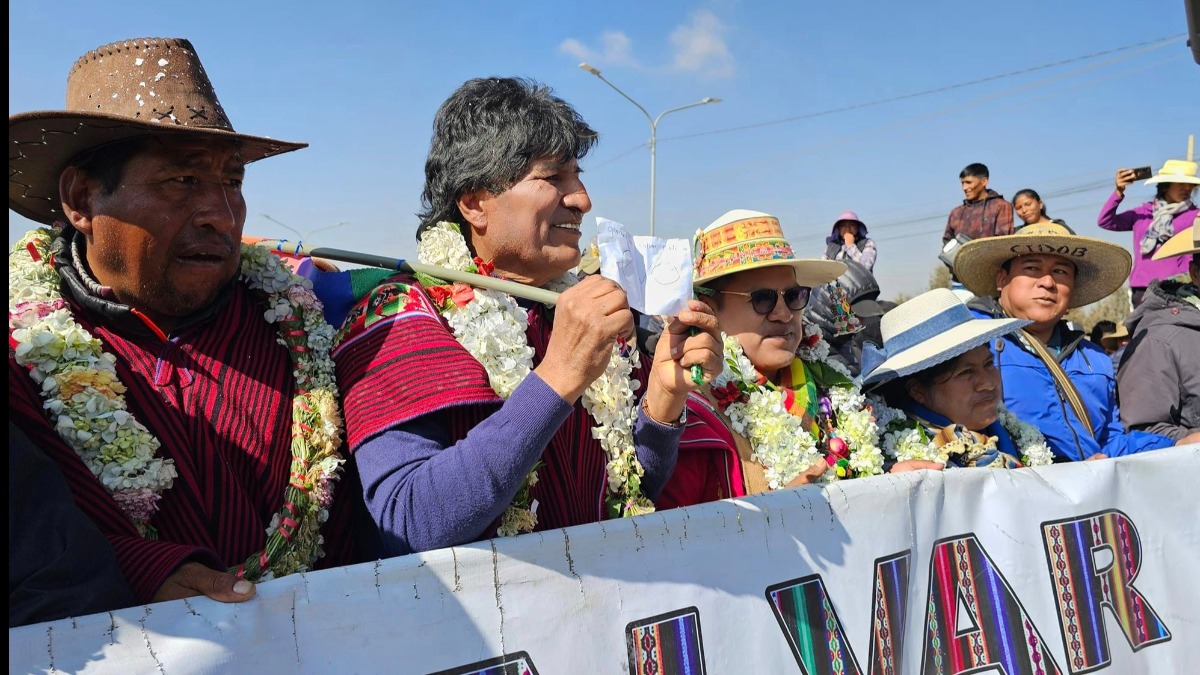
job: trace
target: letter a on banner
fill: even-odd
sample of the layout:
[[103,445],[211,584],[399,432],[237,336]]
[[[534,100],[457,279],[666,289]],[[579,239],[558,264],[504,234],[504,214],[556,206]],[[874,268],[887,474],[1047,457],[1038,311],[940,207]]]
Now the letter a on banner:
[[[776,618],[787,639],[801,671],[807,675],[861,675],[861,670],[820,575],[811,575],[771,586],[765,591]],[[910,550],[876,560],[872,613],[870,675],[881,675],[900,672],[908,596]]]
[[[1142,595],[1133,585],[1140,568],[1141,553],[1140,538],[1132,521],[1121,511],[1109,510],[1081,517],[1044,523],[1042,530],[1069,669],[1073,675],[1090,672],[1108,665],[1111,658],[1101,609],[1111,610],[1134,653],[1147,646],[1171,640],[1170,632]],[[1097,564],[1096,554],[1103,552],[1111,555],[1111,565]]]
[[971,672],[999,666],[1006,675],[1029,673],[1061,674],[1044,641],[1006,580],[973,534],[937,541],[931,555],[929,593],[922,670],[926,675],[944,675]]

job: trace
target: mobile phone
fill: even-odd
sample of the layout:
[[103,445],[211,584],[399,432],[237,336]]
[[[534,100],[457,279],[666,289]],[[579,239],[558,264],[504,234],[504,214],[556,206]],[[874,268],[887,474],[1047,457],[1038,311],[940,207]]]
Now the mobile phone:
[[1134,180],[1142,180],[1149,179],[1153,174],[1152,167],[1148,166],[1133,169],[1134,173]]

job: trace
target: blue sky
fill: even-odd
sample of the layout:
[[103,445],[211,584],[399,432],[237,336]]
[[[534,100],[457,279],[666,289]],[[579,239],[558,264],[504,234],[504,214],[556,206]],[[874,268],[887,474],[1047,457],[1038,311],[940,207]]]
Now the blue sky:
[[[732,208],[775,213],[801,256],[818,257],[833,219],[844,209],[856,210],[872,229],[881,250],[876,270],[886,297],[923,290],[934,267],[946,214],[961,200],[957,174],[968,162],[985,162],[992,171],[991,187],[1008,197],[1025,186],[1043,193],[1051,216],[1064,218],[1079,232],[1131,246],[1129,233],[1104,233],[1093,224],[1119,166],[1155,165],[1184,155],[1188,133],[1200,134],[1200,70],[1185,44],[1186,18],[1181,0],[1012,0],[1002,3],[924,2],[624,2],[274,2],[151,3],[13,0],[10,4],[10,113],[62,108],[68,68],[85,50],[133,37],[187,37],[194,44],[237,131],[310,142],[312,147],[249,167],[247,234],[295,238],[278,220],[323,245],[410,257],[433,112],[466,78],[519,75],[549,84],[601,133],[601,142],[583,164],[594,208],[585,221],[585,238],[595,231],[595,216],[609,217],[643,233],[649,222],[649,124],[636,108],[577,64],[586,60],[653,114],[711,96],[724,101],[667,115],[658,127],[656,235],[685,237]],[[954,86],[1174,36],[1179,39],[964,86]],[[812,115],[946,87],[946,91],[831,114]],[[10,244],[31,224],[10,211]],[[1152,198],[1151,187],[1131,187],[1127,207]]]

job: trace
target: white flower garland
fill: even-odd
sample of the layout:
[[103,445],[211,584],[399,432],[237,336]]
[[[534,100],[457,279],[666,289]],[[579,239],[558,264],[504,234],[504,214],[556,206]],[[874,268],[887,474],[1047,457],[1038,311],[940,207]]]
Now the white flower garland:
[[[836,430],[837,437],[842,439],[849,445],[849,454],[846,458],[848,466],[853,475],[861,476],[878,475],[883,473],[884,457],[880,446],[880,435],[876,412],[861,391],[853,387],[835,386],[830,389],[828,394],[836,414],[837,425]],[[838,478],[844,477],[835,465],[833,475]]]
[[1021,454],[1020,460],[1026,467],[1045,466],[1053,463],[1054,454],[1046,442],[1044,436],[1036,426],[1023,422],[1014,414],[1008,411],[1001,405],[999,409],[999,420],[1001,424],[1008,432]]
[[[44,403],[60,436],[79,456],[145,537],[157,537],[149,522],[157,510],[162,494],[177,476],[173,460],[156,457],[161,443],[128,411],[124,385],[117,379],[114,356],[103,351],[103,344],[75,321],[61,293],[59,274],[49,263],[57,230],[42,228],[27,233],[12,249],[9,260],[9,324],[16,362],[30,368],[30,377],[41,386]],[[291,442],[293,458],[285,502],[268,527],[265,548],[235,570],[252,581],[306,570],[324,554],[319,527],[328,517],[333,485],[343,460],[338,451],[342,429],[333,364],[329,356],[333,335],[308,280],[298,277],[264,247],[242,245],[241,273],[250,288],[267,293],[266,321],[279,324],[279,342],[288,347],[296,383]]]
[[[884,452],[896,461],[919,460],[932,461],[945,464],[957,448],[952,445],[936,447],[922,426],[905,426],[885,433],[883,437]],[[1000,405],[998,419],[1003,427],[1011,436],[1021,455],[1020,460],[1025,467],[1050,465],[1053,461],[1053,454],[1041,432],[1034,426],[1024,422]],[[899,416],[888,422],[884,427],[911,423],[901,411]],[[995,450],[996,441],[992,440],[986,447]],[[876,397],[872,396],[881,405],[885,405]]]
[[753,451],[751,459],[763,465],[765,478],[772,489],[780,489],[814,464],[822,459],[814,438],[803,426],[802,420],[785,409],[783,392],[773,387],[758,385],[759,375],[735,338],[722,333],[725,362],[723,370],[712,382],[713,390],[725,388],[732,384],[745,395],[728,403],[723,409],[734,431],[746,437],[750,442]]
[[[735,431],[748,439],[753,449],[752,459],[763,465],[768,485],[773,489],[784,487],[800,474],[825,457],[816,439],[803,425],[802,420],[784,407],[784,393],[773,385],[760,385],[761,376],[746,356],[736,338],[722,333],[725,362],[723,370],[713,381],[714,394],[726,400],[723,409]],[[875,413],[865,397],[852,386],[833,386],[827,392],[837,424],[834,435],[825,441],[827,446],[845,443],[840,456],[835,456],[833,466],[822,475],[822,480],[834,480],[851,475],[865,476],[882,473],[883,459]],[[806,344],[796,354],[807,363],[822,362],[849,378],[849,373],[842,364],[827,360],[829,346],[819,335],[819,328],[805,322]],[[742,395],[730,401],[731,383]],[[717,389],[725,389],[724,395],[717,393]]]
[[822,332],[819,326],[811,321],[803,320],[803,339],[795,354],[802,360],[808,363],[822,363],[832,368],[850,381],[854,378],[844,364],[829,358],[830,346],[823,338]]
[[[454,284],[456,295],[436,303],[458,341],[485,368],[491,386],[500,398],[507,399],[532,370],[534,351],[526,342],[527,314],[512,297],[501,292]],[[636,347],[615,345],[605,372],[589,385],[582,397],[584,407],[596,423],[592,430],[593,437],[598,439],[609,460],[607,466],[608,503],[611,515],[636,515],[653,511],[653,504],[641,493],[640,484],[643,469],[636,455],[633,432],[638,415],[634,393],[640,383],[630,376],[638,360]],[[481,261],[473,258],[457,224],[441,221],[424,232],[418,245],[418,258],[423,263],[472,273],[487,273],[488,269],[480,270]],[[529,500],[529,490],[538,480],[535,466],[502,516],[498,536],[508,536],[531,531],[537,526],[536,501]],[[578,283],[577,277],[569,272],[546,285],[551,290],[562,292]]]

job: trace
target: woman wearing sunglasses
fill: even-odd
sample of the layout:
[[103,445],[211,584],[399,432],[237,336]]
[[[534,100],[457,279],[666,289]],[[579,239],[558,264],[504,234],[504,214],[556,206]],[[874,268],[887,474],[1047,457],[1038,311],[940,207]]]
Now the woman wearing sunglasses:
[[698,297],[712,308],[722,331],[726,368],[708,388],[692,393],[687,402],[687,419],[675,471],[656,504],[660,508],[671,508],[805,484],[820,479],[844,478],[882,473],[883,459],[873,425],[842,423],[869,420],[872,415],[844,367],[827,359],[829,350],[816,326],[804,323],[803,312],[813,287],[832,282],[846,271],[846,264],[835,261],[796,258],[775,217],[758,211],[730,211],[696,235],[694,285]]

